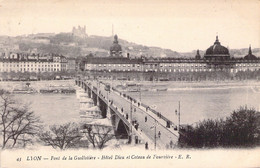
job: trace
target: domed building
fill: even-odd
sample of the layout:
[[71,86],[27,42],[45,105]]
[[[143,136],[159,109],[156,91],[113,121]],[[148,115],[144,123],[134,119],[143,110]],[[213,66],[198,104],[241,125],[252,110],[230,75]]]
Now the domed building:
[[249,49],[248,55],[245,56],[244,59],[249,60],[254,60],[258,58],[256,56],[252,54],[251,47],[251,46],[250,44]]
[[230,57],[229,50],[225,47],[221,45],[218,39],[218,36],[216,36],[216,42],[215,40],[214,45],[210,46],[206,51],[205,55],[204,56],[205,59],[221,60],[225,60],[230,59]]
[[115,34],[114,39],[112,46],[110,48],[110,56],[115,57],[121,57],[122,55],[122,50],[121,45],[118,44],[118,36],[116,35]]

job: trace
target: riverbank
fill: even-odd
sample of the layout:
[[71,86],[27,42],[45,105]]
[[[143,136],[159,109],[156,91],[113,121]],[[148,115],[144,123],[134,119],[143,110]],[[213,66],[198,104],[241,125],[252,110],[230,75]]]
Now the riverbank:
[[0,84],[0,89],[2,89],[12,92],[15,90],[22,90],[26,91],[28,90],[32,90],[39,93],[41,92],[41,90],[53,91],[53,93],[60,93],[62,93],[58,91],[71,90],[75,89],[74,88],[75,82],[74,80],[45,80],[41,81],[1,81]]
[[260,81],[256,80],[240,81],[210,81],[192,82],[188,81],[184,82],[176,81],[158,81],[154,82],[148,81],[116,81],[106,80],[105,83],[108,83],[114,87],[121,89],[121,91],[128,91],[127,88],[133,88],[129,90],[136,91],[136,92],[140,90],[143,91],[166,91],[187,90],[208,89],[227,89],[236,88],[247,87],[251,87],[256,88],[254,87],[260,88]]

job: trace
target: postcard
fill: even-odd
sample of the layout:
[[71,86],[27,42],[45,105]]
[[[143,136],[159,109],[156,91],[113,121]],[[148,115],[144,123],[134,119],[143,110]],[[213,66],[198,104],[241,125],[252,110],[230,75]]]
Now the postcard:
[[248,167],[259,167],[260,123],[260,14],[260,1],[254,0],[188,1],[166,0],[160,1],[152,0],[134,1],[114,0],[36,0],[0,0],[0,144],[1,150],[0,167],[7,168],[74,167]]

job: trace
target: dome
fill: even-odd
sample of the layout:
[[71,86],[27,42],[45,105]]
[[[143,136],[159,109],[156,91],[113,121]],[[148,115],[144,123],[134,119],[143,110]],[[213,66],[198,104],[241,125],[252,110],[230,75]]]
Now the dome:
[[118,44],[118,38],[116,34],[114,37],[114,41],[111,47],[110,48],[110,55],[113,56],[117,56],[121,55],[122,51],[121,45]]
[[252,54],[251,47],[250,45],[248,55],[245,56],[244,59],[251,60],[257,59],[257,57],[256,56]]
[[216,36],[216,42],[215,40],[214,45],[210,46],[206,51],[205,56],[206,58],[215,57],[226,57],[230,58],[229,50],[225,47],[221,45],[218,39],[218,36]]

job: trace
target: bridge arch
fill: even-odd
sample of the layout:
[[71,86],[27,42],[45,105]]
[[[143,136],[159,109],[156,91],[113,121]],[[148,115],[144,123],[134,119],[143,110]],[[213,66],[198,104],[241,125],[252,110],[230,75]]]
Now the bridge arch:
[[99,100],[99,105],[101,112],[102,118],[106,118],[107,116],[107,105],[102,99],[98,98]]
[[119,119],[115,132],[115,134],[118,138],[123,139],[127,139],[129,135],[129,129],[124,123],[121,119]]

